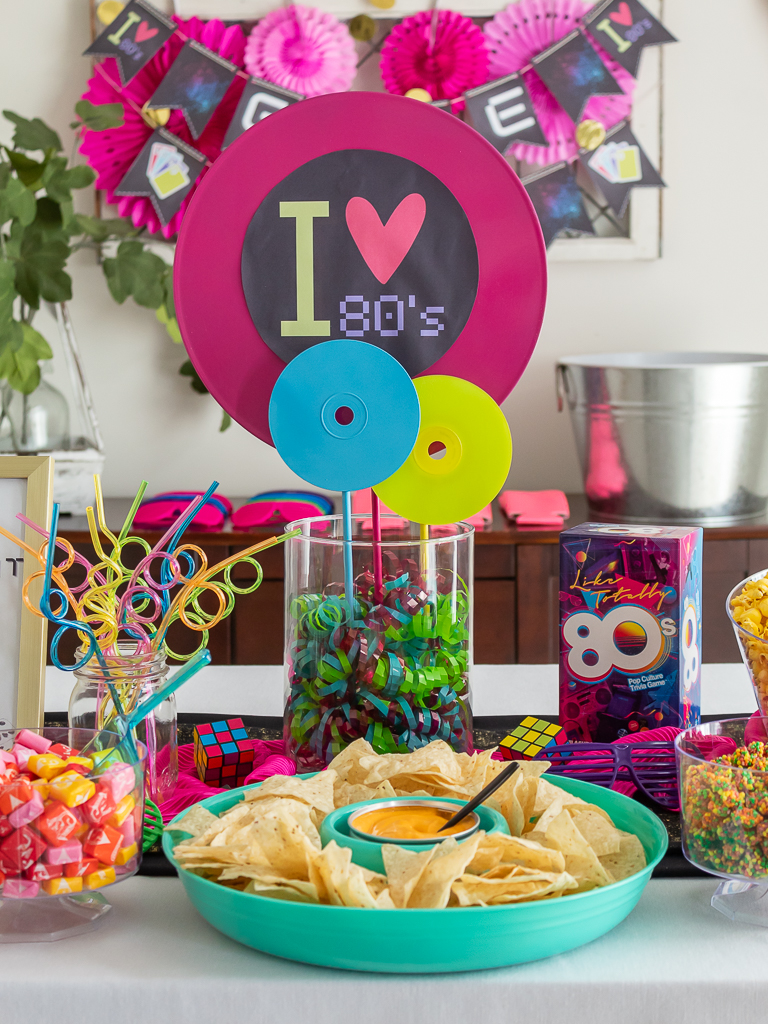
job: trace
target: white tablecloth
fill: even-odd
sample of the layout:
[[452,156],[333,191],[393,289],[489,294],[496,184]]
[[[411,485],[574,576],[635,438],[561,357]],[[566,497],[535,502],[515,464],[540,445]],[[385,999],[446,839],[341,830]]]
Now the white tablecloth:
[[177,879],[132,878],[108,891],[114,908],[96,932],[47,945],[0,945],[0,1022],[14,1024],[48,1021],[58,1024],[144,1024],[166,1022],[190,1024],[456,1024],[735,1024],[764,1024],[768,1016],[768,930],[730,922],[708,905],[716,880],[654,880],[649,883],[636,910],[613,931],[592,944],[554,958],[521,966],[458,975],[386,976],[329,970],[278,960],[236,944],[211,928],[189,904]]
[[[209,666],[177,692],[177,705],[180,713],[241,715],[281,717],[283,712],[283,683],[281,666]],[[552,717],[558,713],[558,665],[475,665],[472,674],[473,710],[476,717],[529,714]],[[741,663],[735,664],[705,664],[702,668],[702,713],[709,715],[752,713],[757,705],[748,675]],[[45,711],[59,712],[66,711],[74,681],[70,673],[47,667]]]

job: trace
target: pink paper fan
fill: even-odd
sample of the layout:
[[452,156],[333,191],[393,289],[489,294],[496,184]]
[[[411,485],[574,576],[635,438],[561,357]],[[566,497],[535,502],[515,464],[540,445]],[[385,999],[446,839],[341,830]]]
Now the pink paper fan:
[[[162,225],[149,198],[115,196],[115,190],[153,131],[140,114],[141,107],[151,96],[180,52],[184,42],[175,34],[162,49],[129,84],[122,88],[116,62],[109,57],[99,65],[104,74],[96,70],[83,97],[96,104],[121,102],[124,110],[124,123],[120,128],[85,132],[79,150],[97,174],[96,187],[105,190],[108,203],[117,204],[119,215],[130,218],[136,228],[145,227],[152,234],[160,232],[168,239],[178,231],[187,205],[195,189],[194,185],[180,209],[167,225]],[[193,140],[182,111],[172,111],[167,130],[200,151],[212,162],[219,156],[223,140],[245,83],[240,77],[235,79],[200,137]],[[196,18],[186,21],[173,17],[181,32],[242,68],[246,37],[239,25],[226,28],[222,21],[214,20],[205,23]]]
[[[505,8],[484,26],[491,78],[497,78],[519,70],[531,62],[531,58],[578,27],[579,19],[594,5],[588,0],[519,0]],[[508,152],[517,159],[542,165],[575,160],[579,148],[575,138],[575,125],[536,73],[530,70],[524,76],[541,129],[551,144],[547,147],[518,143],[513,144]],[[596,96],[589,100],[583,113],[583,119],[594,119],[609,128],[630,115],[635,79],[606,53],[593,38],[589,37],[606,66],[623,90],[624,95]]]
[[318,9],[292,5],[272,11],[252,29],[245,47],[245,67],[250,74],[309,97],[350,90],[356,72],[357,56],[353,40],[346,25],[333,16]]
[[[486,82],[488,72],[488,55],[483,34],[470,18],[452,11],[442,10],[437,12],[424,11],[405,19],[393,28],[382,49],[380,67],[383,82],[389,92],[402,95],[414,88],[425,89],[434,100],[453,99],[461,96],[465,91]],[[437,14],[433,30],[433,16]]]

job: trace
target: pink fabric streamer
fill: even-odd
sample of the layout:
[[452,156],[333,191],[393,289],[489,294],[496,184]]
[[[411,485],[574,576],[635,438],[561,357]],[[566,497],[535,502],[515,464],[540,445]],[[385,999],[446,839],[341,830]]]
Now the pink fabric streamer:
[[[229,791],[210,786],[200,781],[197,775],[194,762],[194,744],[188,744],[178,747],[179,774],[177,785],[172,795],[160,807],[164,823],[168,823],[174,816],[196,803],[209,797]],[[246,777],[244,785],[254,784],[274,775],[296,775],[296,763],[286,755],[283,740],[266,741],[257,739],[247,741],[254,748],[254,770]],[[169,764],[168,747],[164,747],[157,759],[159,775]]]

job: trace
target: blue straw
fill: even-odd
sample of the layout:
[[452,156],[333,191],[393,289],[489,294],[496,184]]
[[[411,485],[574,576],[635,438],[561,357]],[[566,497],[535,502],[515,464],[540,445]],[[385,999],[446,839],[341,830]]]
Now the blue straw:
[[[184,517],[166,547],[168,553],[173,554],[183,535],[197,513],[207,502],[219,485],[219,481],[214,481],[201,498],[200,502]],[[173,575],[169,563],[164,560],[161,571],[161,579],[164,584],[170,583]],[[163,590],[161,596],[161,600],[163,615],[169,609],[171,601],[169,591]],[[194,573],[195,567],[188,554],[187,558],[190,563],[190,568]]]
[[352,533],[351,491],[342,491],[343,511],[343,536],[344,540],[343,551],[345,587],[346,598],[349,605],[351,616],[354,620],[355,614]]

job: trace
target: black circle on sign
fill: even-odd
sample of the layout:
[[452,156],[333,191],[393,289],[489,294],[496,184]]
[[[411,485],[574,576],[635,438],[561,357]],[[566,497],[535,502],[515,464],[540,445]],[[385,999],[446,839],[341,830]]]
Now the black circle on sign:
[[[286,363],[314,344],[337,338],[359,339],[382,348],[398,360],[412,377],[422,372],[442,357],[459,337],[473,308],[478,286],[478,251],[467,216],[453,194],[439,179],[413,161],[385,152],[351,149],[325,154],[297,168],[270,191],[253,215],[245,235],[241,263],[242,285],[250,316],[265,344]],[[281,215],[281,203],[328,203],[328,215],[312,218],[313,308],[313,334],[293,335],[289,323],[300,322],[297,307],[297,217]],[[363,222],[372,229],[361,245],[379,275],[379,279],[368,265],[347,224],[347,205],[356,196],[368,201],[374,210],[364,210]],[[426,207],[422,224],[409,248],[407,243],[418,225],[419,202],[411,200],[400,211],[399,223],[405,225],[393,240],[391,217],[406,198],[415,194],[423,198]],[[404,258],[388,277],[401,252]],[[383,250],[389,251],[389,262],[379,256]]]

